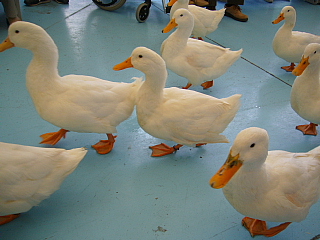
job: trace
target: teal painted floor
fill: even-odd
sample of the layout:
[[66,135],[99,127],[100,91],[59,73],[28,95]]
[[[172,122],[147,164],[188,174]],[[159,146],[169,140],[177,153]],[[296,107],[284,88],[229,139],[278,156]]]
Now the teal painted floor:
[[[320,35],[320,6],[307,3],[301,0],[284,1],[276,0],[270,4],[263,0],[247,0],[242,11],[249,15],[249,22],[241,23],[225,17],[215,32],[209,35],[206,41],[220,44],[233,50],[244,49],[242,56],[224,75],[216,80],[213,88],[204,91],[200,86],[192,89],[220,98],[237,93],[243,94],[242,106],[235,119],[224,132],[231,143],[212,144],[196,148],[183,147],[174,154],[159,158],[150,157],[151,152],[148,147],[165,141],[154,138],[143,131],[137,123],[135,114],[118,127],[118,137],[113,151],[106,155],[99,155],[89,146],[104,138],[104,134],[67,133],[67,138],[60,141],[55,147],[67,148],[87,147],[89,152],[77,168],[51,197],[10,223],[0,227],[0,240],[89,239],[105,239],[118,240],[135,239],[206,240],[251,239],[250,235],[241,225],[242,215],[235,211],[223,196],[222,191],[213,189],[209,186],[208,181],[226,159],[235,136],[243,129],[253,126],[265,128],[270,134],[270,150],[279,149],[296,152],[306,152],[320,144],[320,136],[305,136],[294,127],[305,122],[290,107],[290,92],[295,76],[280,69],[286,62],[275,55],[272,49],[272,38],[282,23],[275,25],[270,23],[278,17],[283,5],[293,5],[297,11],[297,23],[295,29]],[[23,19],[37,24],[45,28],[55,41],[60,51],[59,71],[61,75],[72,74],[90,75],[113,81],[132,82],[131,78],[144,75],[133,68],[118,72],[112,70],[113,66],[127,59],[135,47],[144,46],[159,52],[161,43],[169,34],[160,33],[169,21],[169,15],[164,13],[161,1],[154,1],[150,11],[150,15],[145,23],[137,23],[135,16],[137,7],[142,1],[128,0],[123,7],[113,12],[102,11],[91,0],[70,0],[70,5],[60,5],[55,2],[27,8],[21,0]],[[0,106],[1,110],[0,125],[0,141],[40,147],[40,134],[59,130],[58,128],[42,120],[36,112],[25,86],[25,72],[32,55],[28,50],[16,48],[0,53]],[[309,240],[320,233],[320,201],[313,206],[307,219],[299,223],[292,223],[287,230],[272,238],[276,240]],[[186,86],[186,80],[169,71],[168,86]],[[0,12],[0,42],[7,37],[7,29],[4,13]],[[223,3],[218,3],[218,9],[223,8]],[[259,236],[254,239],[267,239]],[[175,143],[165,142],[171,146]]]

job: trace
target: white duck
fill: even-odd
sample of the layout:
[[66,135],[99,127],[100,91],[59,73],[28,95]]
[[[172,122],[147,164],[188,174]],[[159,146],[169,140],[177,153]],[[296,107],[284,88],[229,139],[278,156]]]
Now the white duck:
[[0,142],[0,225],[7,223],[18,217],[22,213],[28,211],[34,206],[38,205],[41,201],[47,198],[58,189],[67,176],[73,172],[80,162],[85,156],[88,151],[84,148],[80,148],[69,150],[53,148],[44,148],[20,145]]
[[220,99],[194,91],[182,89],[174,87],[164,89],[167,77],[167,72],[164,60],[156,52],[144,47],[138,47],[132,53],[131,57],[124,62],[115,66],[113,70],[121,70],[126,68],[133,67],[141,71],[145,74],[145,81],[137,93],[137,103],[136,108],[138,121],[142,129],[154,137],[178,143],[178,145],[171,147],[165,144],[161,144],[151,147],[154,150],[152,156],[161,156],[173,153],[184,145],[193,146],[199,146],[208,143],[216,143],[229,142],[225,136],[220,135],[234,118],[240,106],[240,94],[234,95],[228,98]]
[[295,25],[296,21],[296,10],[291,6],[285,6],[282,10],[278,18],[271,23],[276,24],[284,20],[285,22],[279,29],[275,35],[272,44],[274,53],[279,57],[291,63],[291,65],[282,67],[285,71],[291,72],[294,68],[296,63],[300,62],[303,53],[306,46],[310,43],[320,43],[320,36],[309,33],[297,31],[292,31]]
[[[320,193],[320,146],[306,153],[294,153],[278,150],[272,151],[268,151],[269,138],[266,130],[259,128],[253,127],[243,130],[238,134],[230,151],[228,158],[225,163],[215,175],[210,179],[210,185],[214,188],[223,188],[223,192],[226,198],[233,207],[240,213],[246,216],[242,221],[243,225],[249,230],[252,236],[258,235],[273,236],[284,230],[291,222],[299,222],[305,219],[308,214],[310,207],[318,201]],[[278,222],[285,222],[278,226],[268,229],[265,221]]]
[[171,10],[170,11],[170,18],[172,19],[174,13],[177,9],[181,8],[188,9],[192,14],[194,18],[194,26],[192,32],[192,36],[201,40],[206,36],[213,32],[217,29],[219,24],[224,16],[225,12],[225,9],[216,10],[212,11],[205,8],[194,5],[189,5],[189,0],[171,0],[168,4],[168,6],[172,6]]
[[208,43],[200,40],[189,38],[193,28],[193,15],[186,9],[177,9],[175,12],[171,21],[163,30],[164,34],[170,31],[175,27],[178,28],[162,43],[161,50],[161,54],[168,68],[177,74],[188,79],[188,83],[185,89],[189,88],[192,85],[202,85],[205,89],[213,86],[213,80],[224,74],[229,68],[240,56],[242,52],[242,49],[235,51]]
[[115,140],[112,133],[116,133],[116,126],[131,116],[135,103],[135,93],[141,84],[140,82],[130,83],[126,83],[112,82],[89,76],[77,75],[69,75],[62,77],[59,75],[57,67],[58,63],[58,51],[57,47],[52,39],[43,28],[31,23],[20,21],[10,25],[8,32],[8,37],[0,46],[0,52],[14,46],[28,49],[33,52],[33,58],[27,70],[27,88],[32,98],[34,104],[40,116],[45,120],[62,129],[58,132],[41,135],[43,139],[42,143],[55,145],[69,131],[82,132],[103,133],[107,133],[108,140],[102,140],[93,147],[101,154],[106,154],[112,150]]
[[300,64],[294,69],[292,73],[297,76],[292,87],[291,94],[291,105],[294,111],[300,116],[306,120],[310,122],[310,124],[297,126],[296,128],[301,131],[305,134],[310,135],[317,135],[317,131],[316,127],[320,122],[320,44],[316,43],[311,43],[306,47],[301,60]]

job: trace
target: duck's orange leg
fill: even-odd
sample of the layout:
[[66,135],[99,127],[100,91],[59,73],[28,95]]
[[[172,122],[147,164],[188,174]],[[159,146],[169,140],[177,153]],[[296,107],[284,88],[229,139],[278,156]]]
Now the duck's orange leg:
[[315,128],[319,125],[318,124],[310,123],[311,124],[303,125],[296,126],[296,129],[301,131],[306,135],[315,135],[316,137],[317,133],[317,128]]
[[43,140],[39,143],[42,144],[46,144],[55,145],[61,138],[65,138],[66,137],[66,133],[70,131],[67,130],[65,129],[61,129],[57,132],[54,132],[43,134],[40,136]]
[[91,146],[98,152],[96,153],[102,154],[106,154],[110,152],[113,148],[115,142],[115,138],[118,136],[114,136],[111,134],[107,134],[108,138],[108,140],[101,140],[97,143]]
[[212,80],[210,81],[208,81],[201,84],[201,86],[204,88],[202,89],[207,89],[213,86],[214,85],[214,81]]
[[284,66],[280,68],[283,69],[288,72],[292,72],[294,70],[295,66],[295,64],[293,63],[291,63],[290,66]]
[[250,233],[252,237],[256,236],[257,235],[263,235],[267,237],[271,237],[276,235],[287,228],[290,223],[291,225],[291,222],[289,222],[283,223],[275,227],[268,229],[267,226],[266,222],[260,220],[247,217],[246,217],[242,219],[242,224]]
[[150,156],[157,157],[168,155],[173,153],[177,151],[181,147],[184,145],[178,144],[172,147],[171,147],[166,144],[162,143],[157,145],[148,147],[152,149],[152,155]]
[[192,85],[193,84],[189,83],[184,87],[181,88],[183,89],[189,89]]
[[195,147],[198,147],[208,144],[206,143],[200,143],[195,145],[197,146]]
[[0,225],[2,225],[8,223],[12,221],[20,216],[20,214],[10,214],[12,215],[0,216]]

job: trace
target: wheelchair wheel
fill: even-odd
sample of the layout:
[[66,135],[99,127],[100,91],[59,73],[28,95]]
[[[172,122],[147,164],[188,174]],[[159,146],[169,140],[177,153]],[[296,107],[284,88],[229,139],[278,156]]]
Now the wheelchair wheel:
[[146,3],[143,3],[139,5],[136,12],[136,17],[137,21],[141,23],[144,22],[145,22],[149,15],[149,10],[151,5],[150,5]]
[[126,1],[127,0],[92,0],[98,7],[104,10],[109,11],[113,11],[123,6]]

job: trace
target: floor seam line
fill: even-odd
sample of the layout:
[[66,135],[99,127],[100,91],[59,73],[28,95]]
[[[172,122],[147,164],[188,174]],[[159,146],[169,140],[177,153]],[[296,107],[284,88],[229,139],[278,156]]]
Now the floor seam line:
[[56,22],[49,26],[45,28],[44,29],[46,30],[54,26],[59,23],[60,23],[64,20],[65,20],[74,15],[85,9],[93,4],[94,3],[91,3],[74,12],[60,20],[61,21]]
[[[258,65],[252,62],[246,58],[241,56],[241,60],[242,59],[246,61],[252,65],[260,69],[266,73],[277,79],[287,85],[291,87],[292,87],[292,85],[283,80],[270,72],[264,69]],[[222,47],[226,48],[226,47],[210,38],[206,36],[206,38],[218,45]]]

